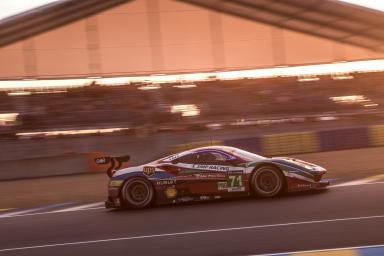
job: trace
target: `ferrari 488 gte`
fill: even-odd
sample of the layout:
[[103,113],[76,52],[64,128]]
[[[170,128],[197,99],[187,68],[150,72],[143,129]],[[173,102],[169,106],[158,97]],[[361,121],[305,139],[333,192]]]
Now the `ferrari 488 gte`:
[[110,164],[108,171],[110,178],[108,189],[108,199],[105,204],[107,208],[118,208],[122,207],[137,208],[147,207],[153,204],[164,204],[193,201],[211,200],[232,197],[248,196],[267,197],[274,197],[281,193],[286,192],[309,190],[323,188],[329,185],[328,181],[322,180],[322,176],[326,173],[325,169],[314,164],[287,157],[278,157],[268,158],[233,147],[223,146],[210,146],[190,150],[168,156],[158,160],[143,165],[119,169],[123,162],[129,161],[129,156],[115,157],[102,157],[94,159],[97,164]]

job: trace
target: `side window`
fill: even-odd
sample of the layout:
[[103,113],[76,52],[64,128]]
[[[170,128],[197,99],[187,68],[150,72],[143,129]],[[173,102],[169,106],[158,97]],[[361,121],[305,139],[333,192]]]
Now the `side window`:
[[229,156],[221,153],[219,152],[215,152],[211,151],[213,152],[206,152],[200,153],[196,156],[198,156],[198,163],[202,164],[213,165],[228,165],[228,160],[230,160]]
[[186,155],[178,158],[172,161],[175,165],[175,163],[196,164],[213,165],[231,165],[236,161],[236,157],[235,157],[231,155],[215,151],[205,151],[203,152],[198,152]]
[[196,162],[196,154],[190,154],[183,156],[176,159],[171,162],[175,163],[180,163],[191,164],[195,164]]
[[228,157],[223,154],[216,152],[214,152],[210,153],[214,156],[215,160],[215,161],[220,162],[226,162],[228,159]]

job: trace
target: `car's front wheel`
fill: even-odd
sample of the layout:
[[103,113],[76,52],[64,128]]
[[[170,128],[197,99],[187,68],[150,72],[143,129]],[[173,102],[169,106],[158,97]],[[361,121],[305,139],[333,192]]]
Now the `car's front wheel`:
[[121,194],[124,205],[130,208],[144,208],[148,206],[153,202],[154,196],[154,190],[150,182],[143,178],[132,178],[127,180],[124,185],[122,189]]
[[276,167],[270,166],[262,166],[255,170],[252,176],[251,181],[251,187],[253,191],[257,196],[264,197],[273,197],[281,193],[283,189],[284,185],[284,178],[281,172]]

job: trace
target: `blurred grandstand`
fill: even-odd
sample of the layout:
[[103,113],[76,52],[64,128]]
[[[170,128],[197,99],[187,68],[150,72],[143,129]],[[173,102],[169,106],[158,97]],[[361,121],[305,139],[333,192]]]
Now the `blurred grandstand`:
[[295,129],[304,129],[309,126],[352,126],[380,123],[383,117],[384,89],[382,90],[384,46],[383,27],[377,22],[383,18],[382,12],[337,1],[300,1],[288,0],[220,1],[180,0],[146,1],[142,0],[84,1],[69,0],[65,1],[51,1],[47,4],[0,20],[0,58],[7,61],[0,62],[0,135],[1,139],[35,138],[70,135],[124,133],[140,135],[168,131],[203,130],[250,126],[256,129],[267,126],[283,131],[289,128],[278,124],[284,123],[295,124]]
[[134,133],[138,130],[153,132],[187,130],[216,129],[243,126],[253,126],[258,127],[267,125],[276,126],[282,123],[298,123],[304,126],[309,122],[319,122],[329,121],[351,125],[359,125],[380,123],[384,115],[384,91],[382,84],[384,72],[358,73],[334,76],[327,75],[319,76],[266,78],[260,79],[217,80],[214,77],[206,81],[164,83],[160,84],[133,83],[126,85],[111,86],[99,85],[94,82],[87,86],[75,88],[14,91],[2,91],[0,104],[1,138],[30,137],[43,137],[55,135],[71,135],[89,133],[115,132]]

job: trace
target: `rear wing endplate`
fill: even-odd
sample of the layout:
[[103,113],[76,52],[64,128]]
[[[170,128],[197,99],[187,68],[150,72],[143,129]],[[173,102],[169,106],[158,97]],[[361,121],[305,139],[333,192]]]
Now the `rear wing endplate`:
[[110,177],[112,177],[113,173],[113,171],[115,171],[121,168],[121,167],[124,162],[128,162],[130,160],[130,156],[128,155],[124,155],[126,156],[118,156],[114,157],[110,156],[104,156],[95,158],[95,163],[101,165],[110,164],[107,170],[107,175]]

